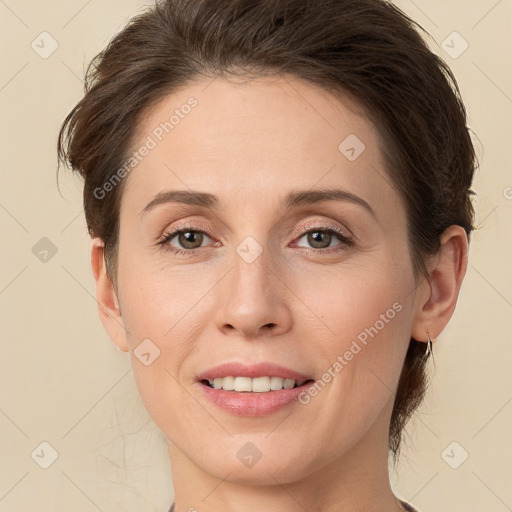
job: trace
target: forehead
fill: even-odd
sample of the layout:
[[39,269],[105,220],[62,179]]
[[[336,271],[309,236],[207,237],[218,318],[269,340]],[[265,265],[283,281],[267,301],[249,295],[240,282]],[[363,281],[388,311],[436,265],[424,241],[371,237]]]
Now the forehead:
[[121,210],[135,204],[139,211],[156,194],[165,189],[202,190],[230,200],[236,195],[242,204],[257,201],[278,200],[291,190],[321,187],[342,187],[364,197],[369,203],[387,200],[396,205],[397,197],[384,170],[377,132],[373,124],[348,97],[340,100],[321,88],[289,76],[234,81],[220,78],[199,81],[165,97],[148,110],[140,121],[134,138],[133,151],[138,151],[144,146],[150,147],[127,176]]

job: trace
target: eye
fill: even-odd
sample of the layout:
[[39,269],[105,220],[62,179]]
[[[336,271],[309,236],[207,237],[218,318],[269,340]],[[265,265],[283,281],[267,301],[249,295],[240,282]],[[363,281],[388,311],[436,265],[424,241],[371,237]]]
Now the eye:
[[[170,251],[176,254],[184,254],[192,252],[201,247],[205,238],[210,238],[205,232],[198,229],[187,228],[185,229],[177,229],[168,233],[164,234],[162,239],[159,243],[163,246],[165,250]],[[170,243],[175,237],[178,243],[184,250],[177,248]]]
[[[305,232],[300,236],[299,240],[306,238],[306,242],[312,246],[314,250],[313,252],[319,252],[328,253],[345,249],[354,243],[352,239],[343,233],[336,226],[318,226]],[[332,247],[331,244],[336,238],[340,242],[334,245],[334,250],[322,250]],[[302,245],[296,245],[299,247],[305,247]]]
[[[206,238],[211,239],[204,229],[195,225],[189,226],[182,226],[163,234],[158,243],[165,250],[174,254],[187,255],[194,253],[201,248]],[[298,247],[304,247],[309,251],[315,253],[329,253],[344,250],[353,245],[354,241],[335,226],[329,225],[327,226],[316,226],[305,231],[300,235],[299,240],[305,237],[307,238],[307,243],[311,245],[313,249],[300,245],[295,245]],[[181,249],[170,243],[176,238]],[[340,242],[333,247],[331,244],[336,238]]]
[[[162,245],[164,249],[175,254],[189,254],[200,248],[205,238],[210,238],[205,231],[196,226],[190,226],[188,227],[180,227],[164,234],[158,243]],[[177,238],[177,242],[184,249],[179,249],[169,243],[175,238]]]

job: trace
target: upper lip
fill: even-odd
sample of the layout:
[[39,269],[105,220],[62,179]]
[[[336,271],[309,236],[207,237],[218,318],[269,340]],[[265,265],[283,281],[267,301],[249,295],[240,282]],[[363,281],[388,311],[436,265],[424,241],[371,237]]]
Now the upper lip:
[[263,376],[287,378],[297,381],[310,380],[312,378],[294,370],[287,368],[275,363],[269,362],[263,362],[255,364],[246,364],[238,362],[232,362],[219,365],[206,370],[196,377],[198,381],[205,380],[211,380],[215,378],[220,378],[230,376],[238,376],[254,378]]

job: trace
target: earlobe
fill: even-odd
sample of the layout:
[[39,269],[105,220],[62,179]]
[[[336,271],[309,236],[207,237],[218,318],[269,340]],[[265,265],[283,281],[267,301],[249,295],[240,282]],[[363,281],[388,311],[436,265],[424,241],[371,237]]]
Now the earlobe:
[[126,328],[119,303],[113,284],[106,271],[103,241],[99,238],[93,238],[91,248],[91,265],[94,278],[96,285],[96,297],[99,315],[104,327],[112,340],[121,351],[129,352],[129,347]]
[[418,300],[415,306],[417,311],[411,336],[418,341],[427,341],[427,330],[433,339],[438,337],[445,327],[452,316],[455,309],[462,282],[467,269],[468,257],[468,241],[466,231],[460,226],[452,225],[444,231],[441,237],[441,246],[439,251],[431,260],[428,283],[423,283],[431,288],[426,299],[418,293]]

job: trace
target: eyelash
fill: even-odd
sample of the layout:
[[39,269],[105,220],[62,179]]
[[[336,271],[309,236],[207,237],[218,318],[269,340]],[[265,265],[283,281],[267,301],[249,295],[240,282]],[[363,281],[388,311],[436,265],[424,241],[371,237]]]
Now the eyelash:
[[[209,234],[203,227],[196,225],[188,225],[186,226],[181,226],[169,232],[164,233],[159,239],[158,244],[162,246],[163,250],[170,252],[177,255],[192,255],[203,247],[199,247],[194,249],[179,249],[173,248],[167,243],[180,233],[193,232],[199,232],[205,234],[210,238],[212,238]],[[331,254],[331,253],[347,249],[337,249],[339,246],[344,244],[348,247],[354,246],[354,240],[341,232],[336,226],[330,225],[325,225],[323,226],[307,226],[307,231],[301,232],[298,236],[299,239],[312,232],[323,232],[335,234],[342,243],[330,249],[311,249],[305,248],[308,252],[317,253],[326,253]]]

